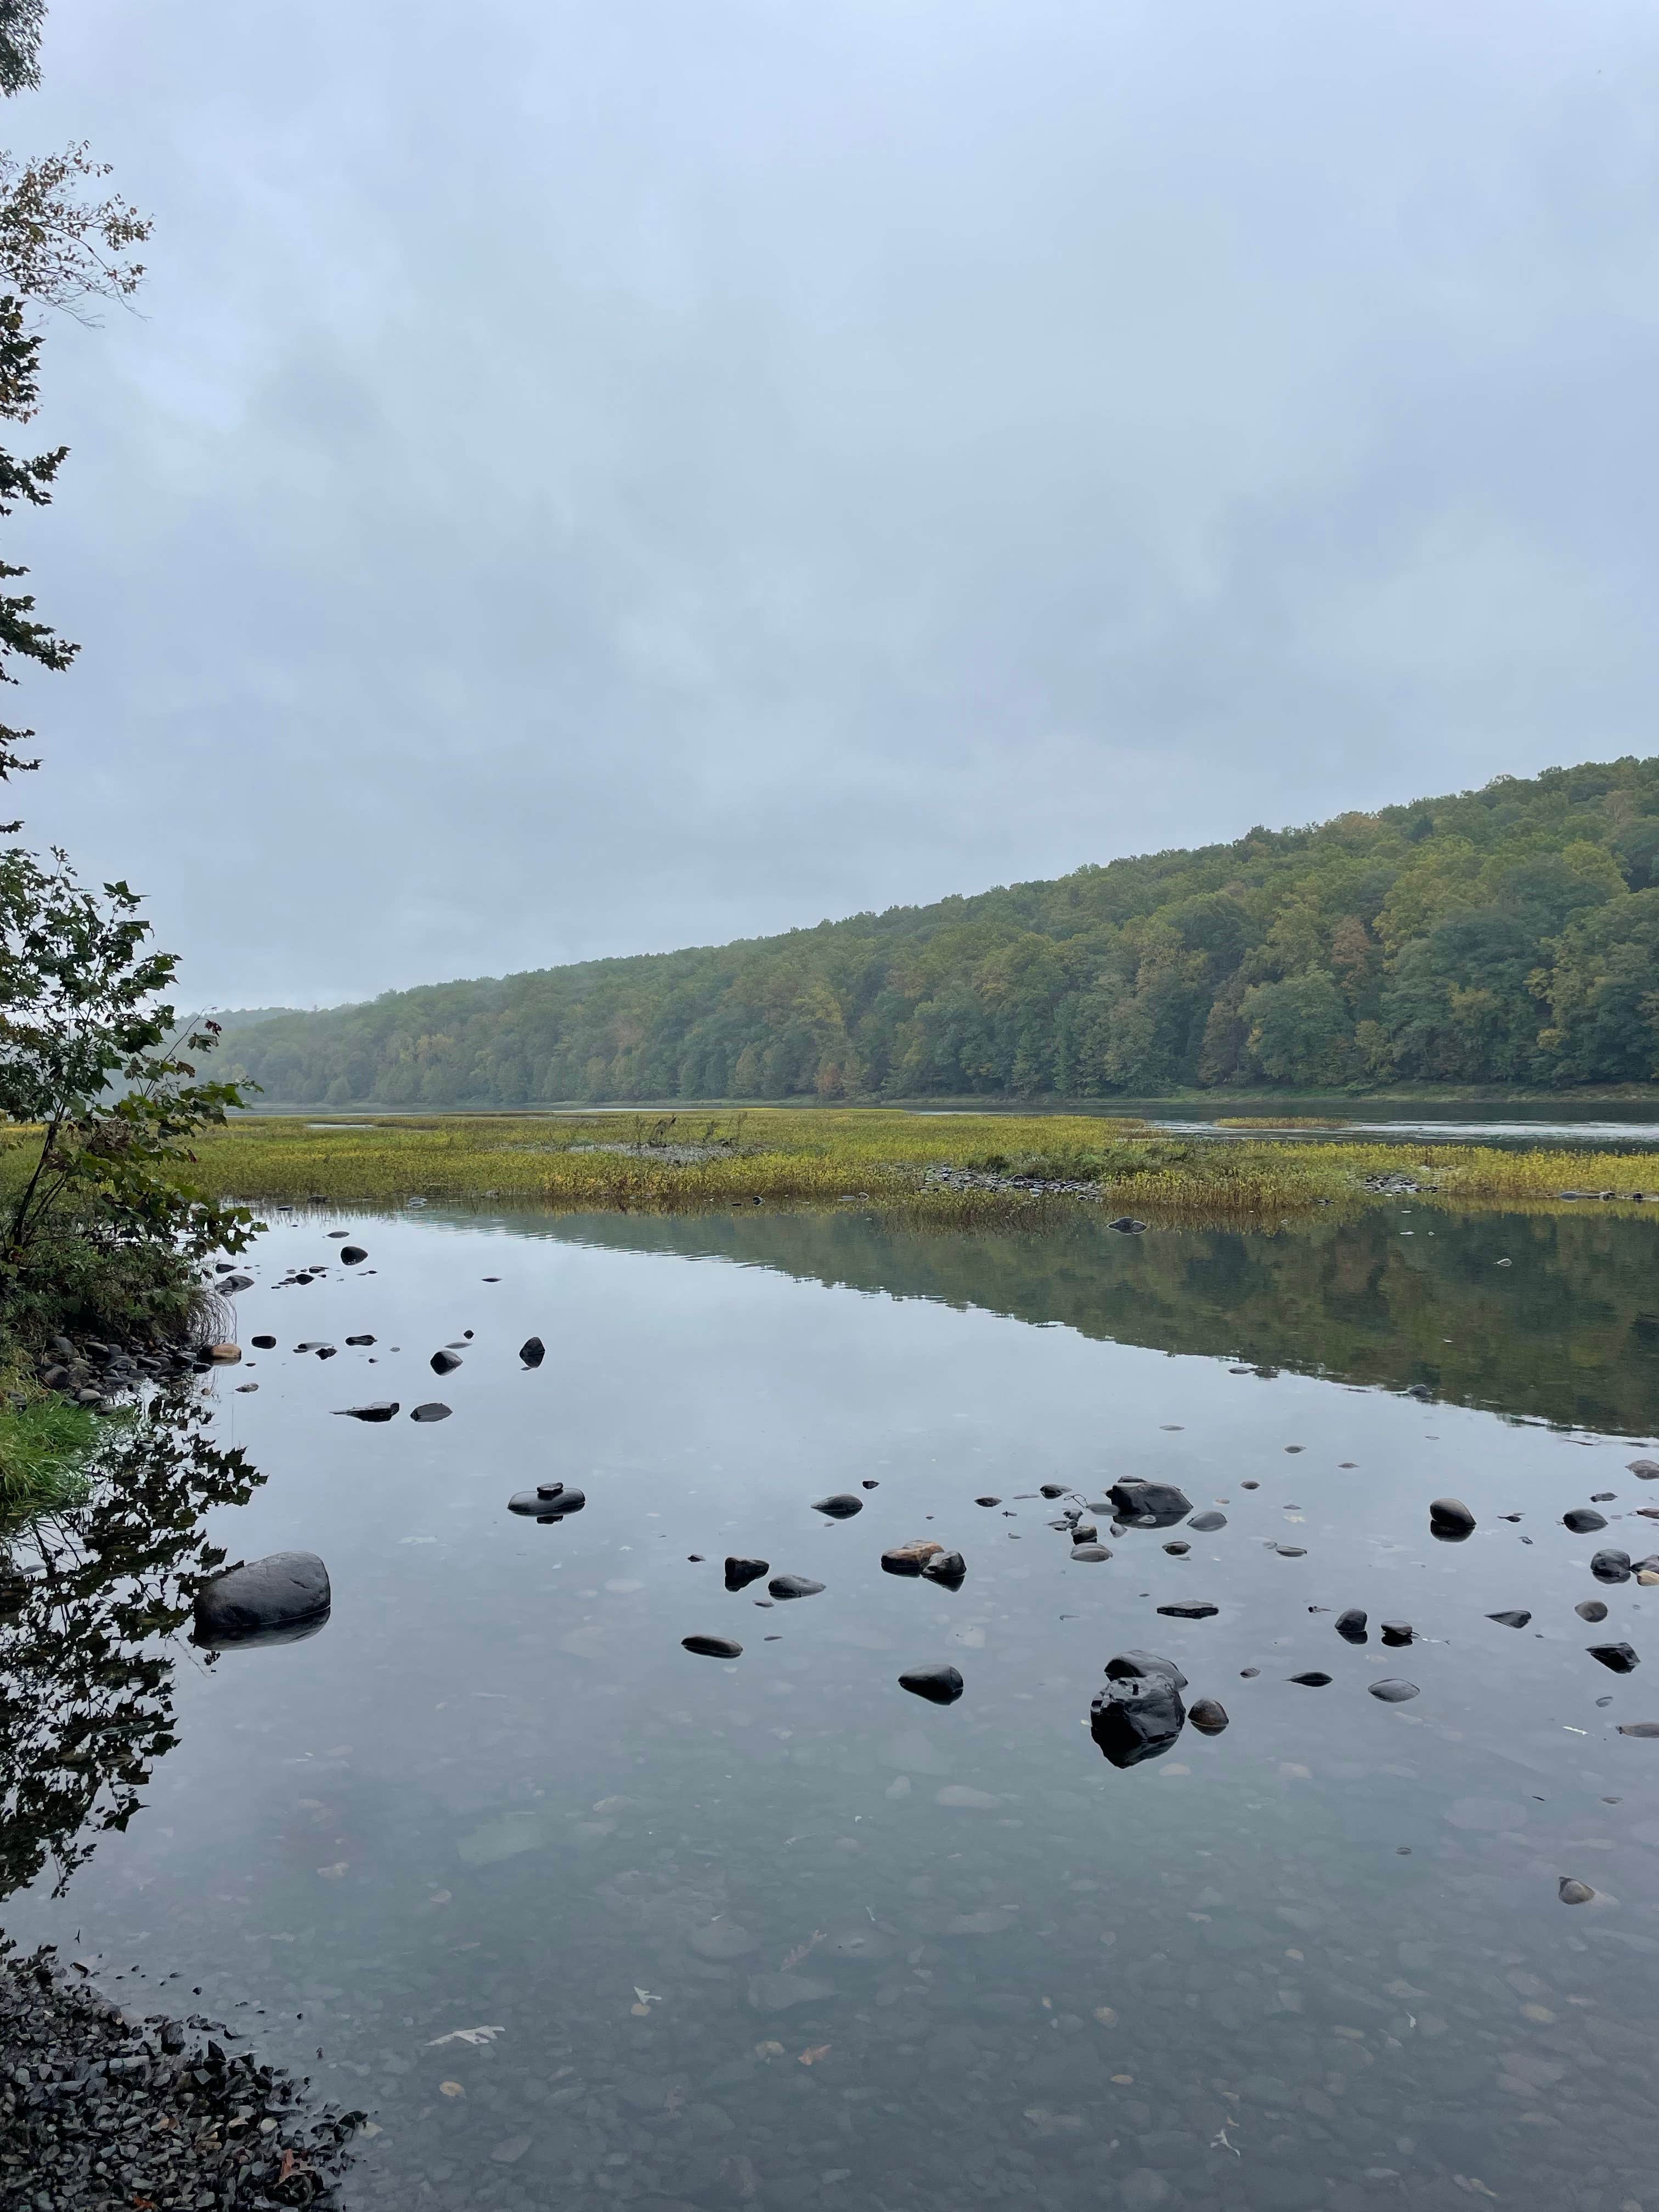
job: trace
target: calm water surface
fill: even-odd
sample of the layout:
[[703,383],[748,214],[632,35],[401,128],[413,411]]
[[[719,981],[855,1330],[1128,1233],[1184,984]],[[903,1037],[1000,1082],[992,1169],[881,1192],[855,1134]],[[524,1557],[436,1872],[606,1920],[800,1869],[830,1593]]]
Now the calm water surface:
[[[87,1959],[124,2002],[216,2012],[375,2121],[352,2190],[362,2204],[528,2207],[1048,2206],[1318,2208],[1509,2204],[1659,2212],[1659,1744],[1616,1729],[1659,1717],[1659,1589],[1591,1578],[1595,1546],[1659,1552],[1658,1489],[1628,1471],[1659,1423],[1659,1248],[1647,1223],[1454,1217],[1404,1207],[1316,1237],[894,1237],[859,1219],[354,1221],[372,1267],[279,1290],[280,1275],[335,1253],[320,1216],[263,1238],[239,1329],[282,1344],[216,1381],[216,1429],[266,1480],[209,1522],[233,1558],[314,1548],[332,1573],[333,1616],[310,1640],[215,1658],[173,1643],[174,1735],[125,1832],[106,1833],[56,1897],[49,1872],[3,1908],[9,1933]],[[1087,1725],[1107,1659],[1136,1646],[1172,1657],[1231,1723],[1127,1771],[1105,1763]],[[1125,1474],[1173,1482],[1227,1522],[1171,1557],[1169,1532],[1127,1531],[1103,1564],[1073,1564],[1040,1483],[1095,1498]],[[969,1577],[956,1593],[879,1571],[884,1546],[924,1535],[964,1552]],[[728,1551],[823,1582],[822,1595],[767,1606],[722,1587]],[[582,1485],[586,1510],[552,1527],[511,1517],[508,1494],[549,1477]],[[902,1670],[939,1661],[961,1669],[965,1695],[938,1709],[899,1688]],[[1427,1502],[1449,1491],[1479,1516],[1467,1544],[1431,1540]],[[333,1419],[331,1409],[388,1396],[404,1413],[383,1427]],[[1607,1492],[1605,1535],[1571,1535],[1560,1514]],[[1585,1648],[1619,1638],[1650,1664],[1619,1676]],[[742,1641],[730,1665],[683,1650],[696,1632]],[[1335,1636],[1333,1608],[1370,1613],[1365,1646]],[[838,1525],[811,1502],[848,1489],[868,1502]],[[1366,1694],[1385,1675],[1420,1688],[1399,1705]],[[455,1340],[465,1364],[440,1383],[427,1359]],[[1156,1610],[1192,1598],[1220,1610],[1191,1623]],[[1380,1644],[1382,1619],[1413,1624],[1409,1649]],[[453,1418],[415,1426],[408,1409],[437,1397]],[[550,1356],[526,1373],[515,1348],[534,1331]],[[1559,1903],[1563,1875],[1591,1885],[1593,1904]]]

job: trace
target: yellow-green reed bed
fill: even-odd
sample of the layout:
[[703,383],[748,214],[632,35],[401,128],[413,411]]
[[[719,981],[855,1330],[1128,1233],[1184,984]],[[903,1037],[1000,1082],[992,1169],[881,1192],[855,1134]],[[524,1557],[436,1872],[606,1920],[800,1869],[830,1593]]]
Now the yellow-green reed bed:
[[[1599,1210],[1659,1214],[1628,1199],[1636,1190],[1659,1194],[1659,1161],[1579,1152],[1174,1138],[1137,1121],[1088,1117],[910,1114],[895,1110],[764,1109],[711,1112],[365,1120],[319,1129],[290,1118],[243,1118],[198,1140],[198,1176],[206,1190],[264,1206],[283,1201],[381,1209],[418,1197],[435,1202],[592,1210],[685,1211],[750,1204],[860,1205],[963,1228],[1036,1222],[1084,1202],[1171,1224],[1257,1226],[1380,1202],[1372,1181],[1404,1175],[1441,1203],[1569,1210],[1561,1191],[1615,1189],[1619,1201]],[[1043,1197],[1019,1186],[1032,1178],[1084,1184],[1080,1195]],[[975,1179],[964,1185],[935,1179],[946,1168]]]

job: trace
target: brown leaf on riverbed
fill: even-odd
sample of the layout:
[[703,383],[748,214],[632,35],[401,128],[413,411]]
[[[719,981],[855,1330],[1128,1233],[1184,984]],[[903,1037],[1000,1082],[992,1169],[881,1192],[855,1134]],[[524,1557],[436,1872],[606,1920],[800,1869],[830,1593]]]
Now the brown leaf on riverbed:
[[810,2047],[799,2054],[798,2063],[809,2066],[828,2055],[832,2046],[829,2045]]

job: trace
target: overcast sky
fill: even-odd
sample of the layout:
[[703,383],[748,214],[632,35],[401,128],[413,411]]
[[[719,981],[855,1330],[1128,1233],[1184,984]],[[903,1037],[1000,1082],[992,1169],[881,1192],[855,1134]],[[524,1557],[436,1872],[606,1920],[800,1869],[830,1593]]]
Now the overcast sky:
[[1657,749],[1659,12],[1637,0],[54,0],[42,92],[7,104],[10,143],[27,152],[87,137],[157,223],[142,314],[50,331],[43,434],[74,447],[53,509],[15,524],[46,615],[85,647],[74,672],[27,689],[50,765],[22,789],[30,833],[142,888],[200,1001],[316,1004],[410,983],[750,934],[1528,772],[1552,763]]

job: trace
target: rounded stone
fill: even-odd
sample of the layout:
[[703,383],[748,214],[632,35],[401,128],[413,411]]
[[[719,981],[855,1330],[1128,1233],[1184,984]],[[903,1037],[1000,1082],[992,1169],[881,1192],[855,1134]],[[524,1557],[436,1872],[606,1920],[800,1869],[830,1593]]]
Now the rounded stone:
[[1474,1516],[1466,1504],[1455,1498],[1443,1497],[1431,1501],[1429,1510],[1431,1533],[1443,1540],[1458,1540],[1473,1532],[1476,1525]]
[[908,1670],[898,1677],[900,1686],[910,1692],[938,1705],[952,1704],[962,1696],[964,1686],[963,1677],[953,1665],[941,1663]]
[[836,1493],[815,1501],[813,1510],[836,1519],[848,1519],[863,1510],[865,1500],[851,1493]]
[[683,1647],[693,1654],[731,1660],[742,1656],[743,1646],[734,1640],[717,1636],[694,1634],[681,1639]]
[[1399,1678],[1384,1678],[1367,1685],[1370,1694],[1384,1702],[1405,1702],[1420,1694],[1419,1686]]

